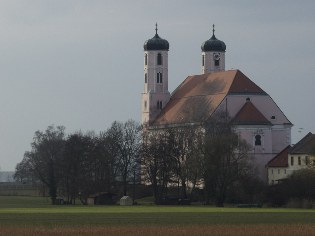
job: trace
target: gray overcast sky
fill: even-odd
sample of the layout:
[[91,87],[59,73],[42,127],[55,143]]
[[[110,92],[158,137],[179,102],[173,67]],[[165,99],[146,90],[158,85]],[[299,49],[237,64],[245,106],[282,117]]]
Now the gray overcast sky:
[[[16,164],[22,160],[24,152],[29,149],[35,130],[45,130],[50,124],[65,125],[67,133],[92,130],[98,132],[107,129],[114,120],[125,121],[130,118],[140,121],[140,97],[143,87],[143,43],[154,35],[155,21],[159,26],[159,35],[170,42],[169,61],[169,90],[173,91],[179,83],[189,75],[201,73],[201,43],[211,37],[212,24],[216,24],[216,36],[227,44],[226,61],[226,69],[239,69],[269,94],[295,126],[292,130],[292,143],[296,142],[309,131],[315,133],[315,115],[314,98],[315,80],[314,76],[315,66],[315,1],[277,0],[248,1],[174,0],[136,0],[130,1],[79,0],[0,0],[0,166],[2,170],[14,170]],[[303,128],[302,133],[298,132],[298,128]]]

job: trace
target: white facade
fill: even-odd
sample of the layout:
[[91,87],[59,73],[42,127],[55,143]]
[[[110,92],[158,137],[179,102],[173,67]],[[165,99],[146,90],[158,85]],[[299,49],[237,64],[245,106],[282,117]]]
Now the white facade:
[[288,168],[284,167],[270,167],[272,168],[268,168],[268,184],[270,185],[277,184],[282,180],[288,178],[289,175]]
[[[256,167],[257,167],[257,174],[263,179],[267,181],[267,175],[265,165],[276,155],[286,147],[291,144],[291,130],[292,124],[287,122],[287,118],[269,95],[228,95],[218,108],[218,111],[227,111],[230,117],[234,117],[244,105],[248,98],[254,105],[266,118],[271,123],[268,125],[238,125],[234,126],[235,132],[252,147],[250,153],[251,153]],[[256,138],[259,134],[261,141],[260,145],[255,144]]]
[[278,184],[279,182],[280,181],[287,178],[296,171],[304,168],[308,168],[310,166],[314,166],[315,161],[315,157],[308,154],[293,154],[289,153],[288,156],[288,167],[268,167],[268,182],[270,185],[274,184]]
[[168,90],[168,51],[163,50],[157,51],[150,50],[144,52],[144,90],[142,94],[142,124],[147,124],[154,120],[170,99],[170,94]]

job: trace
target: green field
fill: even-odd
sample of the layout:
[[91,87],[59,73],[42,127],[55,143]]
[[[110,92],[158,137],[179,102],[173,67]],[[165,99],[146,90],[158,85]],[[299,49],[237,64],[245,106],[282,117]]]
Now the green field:
[[[157,233],[160,232],[164,235],[176,235],[176,231],[182,233],[178,235],[194,235],[193,232],[197,235],[237,235],[238,230],[243,229],[239,235],[273,235],[268,231],[264,230],[260,230],[256,234],[253,232],[246,234],[247,230],[262,227],[268,229],[273,229],[272,232],[278,232],[275,235],[293,235],[295,229],[298,229],[297,235],[315,235],[315,210],[291,209],[257,208],[217,208],[206,206],[111,206],[54,206],[50,205],[49,199],[44,198],[24,197],[0,197],[0,235],[6,235],[7,231],[11,235],[49,235],[49,233],[56,234],[55,230],[62,230],[68,232],[60,235],[71,235],[72,230],[77,229],[72,235],[94,235],[92,232],[97,231],[96,235],[100,235],[107,230],[113,230],[117,233],[110,234],[108,231],[105,235],[120,235],[124,233],[120,230],[135,230],[134,234],[130,233],[130,235],[135,235],[142,230],[150,230],[149,235],[161,235]],[[209,231],[220,227],[223,229],[217,234],[213,231]],[[171,229],[178,229],[174,232],[170,232]],[[144,235],[149,233],[146,231],[141,234]],[[281,234],[280,229],[286,231]]]

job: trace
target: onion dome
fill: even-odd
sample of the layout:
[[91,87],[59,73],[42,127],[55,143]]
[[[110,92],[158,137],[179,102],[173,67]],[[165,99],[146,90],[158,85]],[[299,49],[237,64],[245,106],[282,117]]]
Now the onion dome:
[[156,30],[155,28],[156,33],[154,37],[146,41],[143,46],[145,51],[156,50],[169,50],[169,44],[167,40],[160,38],[158,34],[157,33],[157,23],[156,25]]
[[203,52],[210,51],[216,51],[225,52],[226,48],[226,46],[224,42],[220,40],[217,39],[214,34],[215,29],[213,24],[213,34],[211,38],[203,43],[201,47],[201,49]]

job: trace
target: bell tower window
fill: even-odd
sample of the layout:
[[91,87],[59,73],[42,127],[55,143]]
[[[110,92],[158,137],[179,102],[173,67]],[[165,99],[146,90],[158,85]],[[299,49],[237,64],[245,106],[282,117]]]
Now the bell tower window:
[[157,65],[162,65],[162,55],[163,54],[159,53],[157,55]]
[[148,57],[146,53],[145,55],[145,65],[147,65],[148,59]]
[[219,60],[215,60],[215,66],[219,66],[220,65],[220,61]]
[[261,135],[256,135],[255,138],[255,146],[261,146]]
[[163,82],[162,73],[160,72],[157,73],[156,82],[158,83],[162,83]]
[[202,66],[206,65],[205,64],[205,55],[202,55]]
[[157,101],[157,109],[161,110],[162,108],[162,101]]

